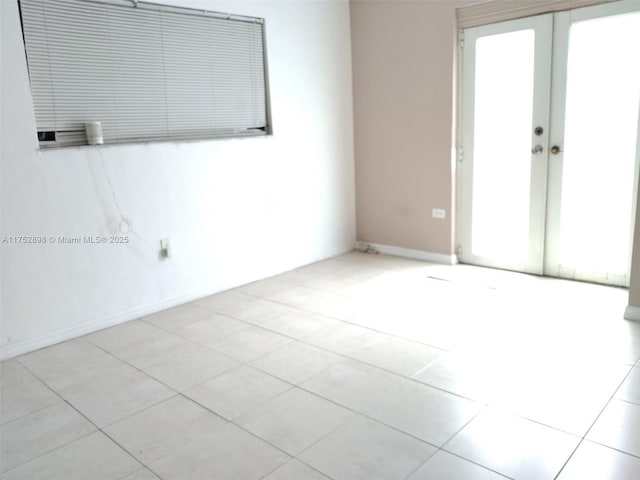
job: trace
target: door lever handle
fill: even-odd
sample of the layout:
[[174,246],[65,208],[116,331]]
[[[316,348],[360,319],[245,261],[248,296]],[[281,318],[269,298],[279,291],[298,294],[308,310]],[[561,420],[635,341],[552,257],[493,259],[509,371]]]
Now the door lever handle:
[[543,148],[540,144],[536,145],[532,148],[532,154],[536,155],[540,155],[543,151]]

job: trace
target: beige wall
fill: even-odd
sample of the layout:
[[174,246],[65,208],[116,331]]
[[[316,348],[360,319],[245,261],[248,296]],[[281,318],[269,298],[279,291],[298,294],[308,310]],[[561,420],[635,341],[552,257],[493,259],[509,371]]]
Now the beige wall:
[[[446,254],[453,254],[453,175],[451,163],[454,98],[454,76],[456,41],[455,7],[469,2],[455,1],[383,1],[351,0],[351,10],[356,170],[357,238],[362,241]],[[445,220],[431,218],[432,208],[445,208],[447,215]]]
[[[454,174],[451,164],[451,152],[454,145],[453,128],[455,103],[456,7],[478,1],[450,0],[350,0],[351,22],[354,102],[357,226],[357,238],[362,241],[447,254],[454,253]],[[640,308],[640,211],[639,207],[635,235],[629,304]],[[431,208],[447,209],[447,219],[441,220],[431,218]],[[551,10],[560,9],[556,4]]]

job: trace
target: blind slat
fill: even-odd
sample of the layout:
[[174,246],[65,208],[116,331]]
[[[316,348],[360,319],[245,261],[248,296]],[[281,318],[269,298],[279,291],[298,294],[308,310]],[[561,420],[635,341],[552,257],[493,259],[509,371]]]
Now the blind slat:
[[[165,8],[155,5],[149,8],[134,8],[105,0],[21,0],[25,43],[38,131],[57,131],[55,146],[77,145],[86,121],[102,121],[105,143],[159,139],[210,138],[227,135],[247,135],[246,129],[267,129],[267,109],[263,22],[229,19],[195,14],[191,10],[187,16],[175,8]],[[40,142],[44,146],[52,146],[51,142]]]

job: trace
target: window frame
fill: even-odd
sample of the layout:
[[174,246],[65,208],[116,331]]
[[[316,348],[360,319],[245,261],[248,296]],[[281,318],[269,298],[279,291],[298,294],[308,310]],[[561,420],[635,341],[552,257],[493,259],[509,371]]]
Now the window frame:
[[[189,142],[222,139],[232,139],[265,137],[273,135],[270,94],[267,46],[266,22],[264,18],[220,12],[202,9],[134,0],[81,0],[89,4],[121,7],[135,9],[140,8],[165,15],[177,14],[187,16],[194,16],[200,19],[207,18],[224,21],[243,22],[260,25],[260,34],[258,38],[261,43],[261,55],[255,56],[261,60],[261,79],[252,83],[252,87],[261,86],[260,102],[252,105],[261,105],[264,101],[264,126],[256,127],[238,127],[222,129],[220,124],[203,134],[191,126],[192,130],[185,134],[172,131],[165,135],[160,132],[155,132],[151,135],[141,135],[134,138],[105,138],[104,145],[134,144],[164,142]],[[23,42],[32,98],[38,143],[41,150],[92,146],[88,140],[84,128],[73,130],[78,139],[65,142],[58,137],[59,130],[41,129],[37,117],[37,106],[35,102],[27,36],[23,14],[23,3],[36,0],[18,0],[18,4],[23,37]],[[115,125],[119,128],[123,124],[122,120],[131,121],[132,116],[124,114],[117,117],[119,122]],[[168,79],[166,70],[159,79],[166,90]],[[97,120],[85,118],[77,121],[81,125]],[[169,109],[170,102],[176,100],[165,98],[164,108]],[[161,54],[164,63],[168,53],[163,48]],[[116,98],[118,93],[115,86],[111,93]],[[159,24],[162,29],[162,18],[158,19]],[[125,62],[116,65],[122,69]],[[111,75],[118,75],[115,68]],[[110,52],[119,52],[112,48]],[[181,111],[188,112],[184,107]],[[50,140],[53,133],[54,140]],[[262,123],[262,114],[259,121]]]

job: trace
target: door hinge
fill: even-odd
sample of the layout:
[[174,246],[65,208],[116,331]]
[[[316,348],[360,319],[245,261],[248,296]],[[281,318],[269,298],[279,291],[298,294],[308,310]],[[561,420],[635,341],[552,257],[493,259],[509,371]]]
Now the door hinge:
[[460,260],[462,256],[462,246],[460,245],[458,245],[455,251],[458,258],[458,260]]
[[462,146],[459,146],[458,149],[458,161],[461,162],[463,161],[464,157],[464,151]]
[[459,36],[459,42],[460,48],[464,47],[464,32],[462,31],[460,31]]

